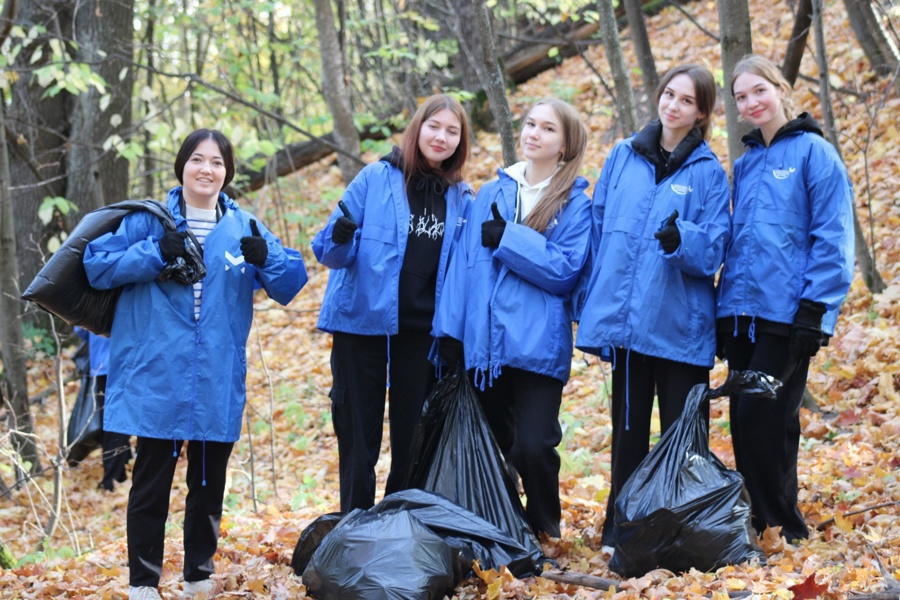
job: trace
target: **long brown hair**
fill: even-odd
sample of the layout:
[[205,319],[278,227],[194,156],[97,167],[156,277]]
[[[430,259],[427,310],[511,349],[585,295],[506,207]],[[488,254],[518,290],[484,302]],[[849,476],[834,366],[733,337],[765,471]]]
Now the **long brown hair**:
[[526,225],[541,233],[545,231],[552,218],[559,213],[568,201],[571,189],[581,169],[587,142],[587,133],[578,111],[567,102],[554,98],[547,98],[536,103],[532,109],[540,105],[547,105],[552,108],[561,125],[564,149],[559,170],[554,174],[545,192],[525,221]]
[[674,67],[667,72],[660,81],[656,90],[656,103],[657,107],[667,85],[677,76],[683,74],[690,78],[694,86],[694,95],[698,110],[706,116],[699,119],[696,125],[700,130],[704,139],[708,139],[708,135],[712,114],[715,109],[716,101],[716,83],[713,75],[706,67],[696,64],[685,64]]
[[[460,103],[454,97],[444,94],[438,94],[428,97],[416,111],[401,138],[400,147],[404,162],[404,176],[407,182],[416,173],[434,173],[443,177],[451,183],[459,183],[462,179],[462,171],[469,154],[469,125],[466,113]],[[448,158],[443,161],[440,167],[436,169],[431,167],[419,148],[418,142],[421,129],[424,123],[434,114],[445,109],[449,110],[456,115],[460,123],[460,140],[455,152]]]
[[792,88],[780,69],[770,60],[760,55],[748,54],[735,65],[731,81],[731,92],[734,97],[734,84],[738,76],[745,73],[756,75],[766,80],[774,86],[782,91],[781,101],[784,117],[790,122],[794,117],[794,109],[791,96]]

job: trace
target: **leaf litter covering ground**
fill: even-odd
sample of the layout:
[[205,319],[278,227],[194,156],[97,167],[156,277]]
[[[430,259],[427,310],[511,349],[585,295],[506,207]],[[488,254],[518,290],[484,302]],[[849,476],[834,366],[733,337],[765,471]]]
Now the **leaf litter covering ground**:
[[[806,541],[791,546],[770,529],[761,538],[769,566],[748,564],[726,567],[712,573],[655,571],[603,591],[556,583],[543,578],[516,580],[506,572],[484,572],[457,587],[453,599],[596,598],[724,598],[744,592],[758,598],[819,598],[835,600],[900,586],[900,512],[895,503],[900,497],[900,406],[897,338],[900,315],[900,249],[894,233],[900,223],[900,211],[893,192],[900,184],[896,160],[898,98],[883,96],[884,84],[871,79],[839,2],[830,2],[825,15],[833,83],[869,96],[837,93],[835,102],[843,152],[853,179],[863,231],[874,231],[878,262],[888,289],[872,298],[857,274],[843,310],[835,340],[814,359],[808,383],[823,412],[803,411],[800,472],[800,506],[811,526],[827,522]],[[223,598],[305,598],[304,587],[289,567],[295,541],[309,521],[338,507],[337,453],[328,402],[330,337],[314,328],[327,277],[304,245],[311,281],[286,311],[260,296],[249,346],[247,426],[233,456],[215,575]],[[96,489],[103,470],[96,452],[81,467],[64,471],[65,495],[60,525],[47,547],[40,547],[41,529],[48,519],[52,480],[42,480],[0,500],[0,538],[24,564],[0,574],[0,598],[125,598],[128,587],[125,515],[129,482],[108,493]],[[560,540],[545,540],[545,551],[567,569],[616,580],[600,550],[600,533],[608,490],[611,428],[606,403],[609,368],[577,351],[571,379],[564,391],[561,493],[564,520]],[[573,58],[520,87],[510,101],[519,115],[536,99],[552,94],[572,99],[584,116],[592,134],[584,173],[593,183],[617,134],[610,116],[609,100],[582,58]],[[671,7],[648,21],[660,73],[682,61],[719,65],[719,45]],[[181,458],[172,496],[161,591],[164,598],[180,597],[185,464]],[[793,23],[787,3],[750,2],[756,52],[780,58]],[[305,222],[320,223],[326,213],[313,205],[323,191],[339,185],[339,171],[327,162],[312,166],[284,187],[295,186]],[[467,174],[475,188],[493,177],[501,152],[497,136],[481,134]],[[710,435],[711,447],[726,464],[733,466],[726,399],[712,403]],[[815,62],[807,55],[795,94],[795,103],[819,116]],[[48,456],[55,456],[58,410],[48,401],[37,410],[38,432]],[[53,385],[51,361],[37,361],[31,367],[30,384],[33,395]],[[712,32],[718,30],[715,2],[697,2],[688,6],[697,21]],[[726,156],[723,108],[719,106],[713,148],[721,158]],[[600,46],[588,49],[587,58],[611,82]],[[378,470],[379,491],[383,489],[389,457],[386,434]],[[265,190],[254,200],[257,211],[265,211],[271,191]],[[726,367],[717,364],[713,384],[723,381]],[[869,133],[868,181],[862,148]],[[70,406],[78,387],[73,382],[65,389]],[[626,59],[637,65],[627,45]]]

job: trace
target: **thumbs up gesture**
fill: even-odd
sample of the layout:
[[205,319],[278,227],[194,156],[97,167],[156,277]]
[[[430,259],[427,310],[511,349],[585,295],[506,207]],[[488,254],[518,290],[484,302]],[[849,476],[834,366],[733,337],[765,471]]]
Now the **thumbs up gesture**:
[[266,261],[268,254],[268,249],[266,240],[260,234],[256,220],[250,220],[251,236],[246,236],[241,238],[241,251],[246,262],[261,268]]
[[676,222],[678,215],[678,211],[674,210],[664,222],[658,231],[654,233],[654,237],[659,240],[661,246],[666,254],[670,254],[676,251],[681,243],[680,234]]
[[351,241],[358,226],[348,208],[344,202],[340,200],[339,207],[344,215],[336,220],[332,230],[332,241],[336,244],[343,244]]
[[502,217],[500,213],[496,201],[491,206],[493,219],[482,222],[482,246],[492,248],[498,248],[505,230],[506,222]]

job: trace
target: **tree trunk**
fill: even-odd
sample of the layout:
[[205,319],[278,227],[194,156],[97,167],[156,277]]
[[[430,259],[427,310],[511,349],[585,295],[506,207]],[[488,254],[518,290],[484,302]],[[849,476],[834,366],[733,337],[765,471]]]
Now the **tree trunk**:
[[71,109],[68,115],[71,124],[67,174],[66,198],[80,207],[80,212],[73,215],[68,228],[74,227],[84,214],[107,204],[128,198],[129,160],[119,155],[115,148],[107,143],[111,135],[123,140],[129,135],[132,119],[131,105],[134,82],[133,54],[134,42],[134,0],[122,0],[101,3],[97,0],[90,0],[75,13],[74,30],[78,47],[75,60],[92,65],[92,69],[104,79],[109,102],[104,109],[101,105],[101,93],[94,87],[70,98]]
[[722,53],[722,65],[724,76],[726,119],[730,168],[732,171],[735,160],[745,151],[741,139],[750,129],[750,125],[739,121],[737,108],[731,93],[731,78],[735,66],[742,57],[752,52],[751,32],[749,10],[747,0],[718,0],[718,6],[720,29],[720,42]]
[[614,8],[611,0],[598,0],[597,4],[599,13],[600,30],[607,57],[614,79],[616,94],[616,106],[622,128],[623,137],[628,137],[637,131],[638,125],[636,106],[628,72],[619,41],[618,30]]
[[624,0],[625,11],[634,48],[640,67],[644,85],[645,98],[643,102],[644,108],[647,114],[653,114],[655,110],[655,91],[659,83],[659,79],[651,46],[645,23],[642,5],[642,0]]
[[[829,65],[825,46],[824,29],[822,14],[822,0],[812,0],[813,19],[815,30],[815,36],[816,56],[820,79],[820,102],[823,108],[823,124],[827,138],[835,148],[839,156],[843,160],[841,148],[837,138],[834,114],[831,98],[831,90],[829,76]],[[885,285],[875,266],[874,259],[870,252],[858,218],[855,201],[853,207],[853,214],[855,241],[855,255],[858,267],[870,292],[877,293],[884,291]]]
[[782,67],[782,73],[793,88],[799,73],[800,67],[812,19],[812,0],[800,0],[798,6],[792,31]]
[[888,76],[900,68],[900,52],[897,47],[898,41],[887,32],[875,11],[871,0],[844,0],[844,5],[846,9],[852,29],[873,69],[878,76]]
[[[7,119],[10,176],[19,267],[19,290],[24,290],[43,265],[48,240],[65,227],[63,223],[55,222],[46,227],[37,215],[43,198],[65,196],[68,116],[68,93],[62,92],[53,97],[41,98],[45,90],[29,75],[32,71],[47,64],[53,57],[47,42],[52,36],[46,34],[39,37],[31,47],[17,56],[14,68],[20,71],[20,77],[11,85]],[[35,25],[44,25],[48,31],[67,39],[71,37],[71,2],[67,0],[22,0],[18,23],[26,30]],[[38,47],[43,48],[43,57],[34,64],[29,63],[32,52]]]
[[[349,90],[344,81],[343,57],[339,42],[330,0],[313,0],[315,11],[322,65],[322,75],[324,95],[333,119],[335,141],[340,148],[355,156],[359,156],[360,140],[353,119],[349,96]],[[348,185],[362,167],[359,163],[339,153],[338,160],[344,182]]]
[[[28,400],[27,377],[22,312],[23,304],[18,283],[18,273],[17,244],[12,200],[10,190],[10,175],[6,134],[5,99],[0,93],[0,256],[4,257],[0,264],[0,337],[6,393],[0,393],[0,397],[7,397],[11,409],[8,414],[8,428],[13,434],[13,444],[19,454],[23,464],[31,463],[31,472],[36,472],[40,467],[37,450],[32,437],[34,426]],[[20,479],[20,472],[16,469],[16,480]]]

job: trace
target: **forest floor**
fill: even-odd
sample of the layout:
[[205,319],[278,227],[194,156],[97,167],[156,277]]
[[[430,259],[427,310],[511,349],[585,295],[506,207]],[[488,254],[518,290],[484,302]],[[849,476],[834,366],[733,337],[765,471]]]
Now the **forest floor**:
[[[810,539],[790,545],[770,529],[760,538],[769,564],[739,564],[707,573],[654,571],[604,590],[555,583],[542,577],[519,580],[487,573],[459,584],[453,599],[596,598],[726,598],[750,593],[755,598],[847,598],[900,587],[900,366],[898,344],[900,309],[900,249],[895,232],[900,224],[898,150],[898,97],[885,94],[886,82],[871,78],[840,3],[830,2],[825,15],[837,120],[844,157],[853,180],[859,217],[888,289],[873,296],[856,274],[833,341],[812,360],[808,384],[821,410],[803,410],[799,467],[800,507],[811,529]],[[223,598],[307,598],[304,587],[288,566],[299,534],[314,518],[338,508],[337,449],[330,417],[330,337],[315,328],[328,274],[312,257],[307,241],[325,219],[340,190],[340,173],[329,159],[242,202],[261,215],[272,215],[276,192],[292,198],[296,226],[283,235],[304,252],[311,281],[287,309],[258,296],[249,346],[247,427],[233,455],[216,567]],[[0,572],[0,599],[126,598],[128,585],[125,515],[130,480],[109,493],[96,488],[103,472],[97,452],[76,469],[63,468],[64,500],[54,536],[42,544],[43,529],[49,521],[53,477],[38,478],[0,500],[0,539],[21,562],[16,568]],[[562,538],[544,541],[545,551],[565,569],[616,580],[600,550],[599,534],[608,495],[611,428],[607,403],[610,371],[595,358],[576,351],[571,378],[565,389],[560,417],[564,432],[560,494],[563,508]],[[592,135],[583,174],[595,183],[607,152],[621,135],[612,116],[611,100],[584,59],[576,57],[522,85],[510,97],[513,113],[521,116],[535,99],[556,95],[578,106]],[[719,66],[720,45],[671,6],[647,21],[659,71],[689,60]],[[750,1],[755,51],[780,59],[790,33],[792,18],[787,2]],[[168,599],[180,598],[185,465],[182,457],[173,490],[161,593]],[[480,132],[466,176],[475,189],[495,176],[501,153],[497,136]],[[57,453],[59,410],[50,393],[34,410],[46,466]],[[717,457],[733,468],[727,400],[719,399],[711,404],[710,444]],[[822,117],[816,96],[818,72],[811,56],[804,58],[794,104]],[[35,396],[53,388],[56,379],[54,361],[38,352],[30,365],[29,386]],[[696,21],[708,30],[718,31],[716,2],[699,1],[687,6]],[[721,101],[711,142],[719,157],[727,157]],[[586,59],[611,82],[601,46],[588,49]],[[379,495],[386,477],[389,454],[386,434],[378,472]],[[723,382],[727,367],[718,363],[712,374],[714,384]],[[61,370],[72,374],[71,347],[66,348]],[[65,386],[65,400],[70,408],[78,383]],[[9,437],[0,438],[0,451],[9,456]],[[10,482],[9,459],[3,458],[3,479]],[[374,161],[385,146],[370,150],[366,159]],[[637,64],[627,47],[626,60]]]

